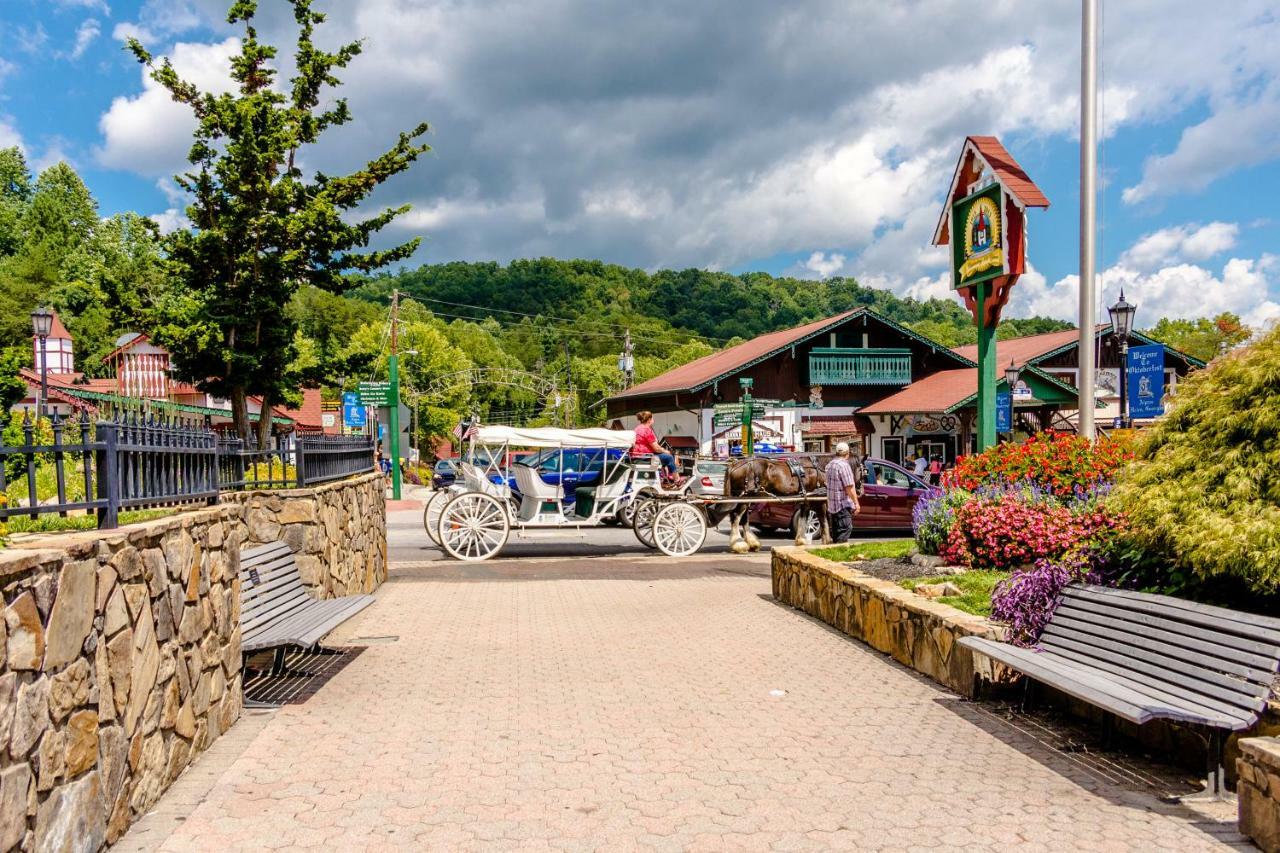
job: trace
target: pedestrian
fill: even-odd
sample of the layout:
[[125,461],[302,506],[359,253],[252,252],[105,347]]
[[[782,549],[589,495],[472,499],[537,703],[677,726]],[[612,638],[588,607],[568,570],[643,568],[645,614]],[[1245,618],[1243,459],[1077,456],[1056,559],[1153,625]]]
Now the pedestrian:
[[922,452],[915,457],[914,462],[913,473],[918,477],[923,479],[928,465],[928,460]]
[[856,479],[850,463],[850,449],[847,443],[841,442],[836,445],[836,454],[826,466],[825,477],[827,492],[827,505],[829,528],[833,541],[838,543],[847,542],[851,536],[853,527],[853,515],[860,513],[860,505],[858,501]]
[[941,456],[934,455],[928,466],[930,480],[930,484],[935,486],[939,484],[942,467]]

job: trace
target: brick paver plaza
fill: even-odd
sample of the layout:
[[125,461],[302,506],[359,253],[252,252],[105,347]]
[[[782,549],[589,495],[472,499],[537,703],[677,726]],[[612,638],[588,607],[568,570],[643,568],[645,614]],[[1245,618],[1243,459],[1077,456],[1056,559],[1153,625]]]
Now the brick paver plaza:
[[[1171,850],[1219,849],[1240,842],[1230,823],[1203,819],[1183,807],[1163,804],[1147,791],[1114,785],[954,695],[801,614],[771,602],[767,577],[719,573],[709,567],[683,578],[441,581],[426,566],[394,568],[376,603],[343,628],[339,637],[398,637],[370,645],[305,703],[243,718],[162,801],[160,810],[121,839],[121,850],[397,849],[746,850],[864,849]],[[166,814],[186,816],[163,830],[149,822]]]

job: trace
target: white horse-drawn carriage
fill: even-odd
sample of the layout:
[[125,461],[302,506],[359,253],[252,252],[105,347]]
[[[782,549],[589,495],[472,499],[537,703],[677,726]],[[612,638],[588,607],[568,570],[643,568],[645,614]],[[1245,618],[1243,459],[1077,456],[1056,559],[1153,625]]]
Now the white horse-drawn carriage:
[[[423,512],[427,534],[450,556],[465,561],[481,561],[499,554],[514,530],[517,535],[544,530],[575,530],[631,520],[630,511],[637,497],[672,493],[660,486],[656,461],[631,459],[628,454],[635,440],[630,430],[539,428],[481,426],[472,430],[467,453],[459,466],[460,482],[433,495]],[[673,557],[695,552],[703,545],[707,527],[704,513],[689,517],[677,510],[666,519],[645,519],[645,531],[652,530],[652,544]],[[518,450],[539,452],[533,466],[513,457]],[[583,460],[589,460],[590,471],[583,470]]]

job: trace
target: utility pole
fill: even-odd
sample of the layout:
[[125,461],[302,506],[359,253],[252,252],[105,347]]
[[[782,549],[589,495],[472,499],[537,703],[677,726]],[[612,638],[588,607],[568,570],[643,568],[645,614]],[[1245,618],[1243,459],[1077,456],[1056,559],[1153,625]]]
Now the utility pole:
[[1082,0],[1082,20],[1080,148],[1080,216],[1078,388],[1078,433],[1092,442],[1095,438],[1096,269],[1096,179],[1097,175],[1096,136],[1096,74],[1097,70],[1098,0]]
[[565,412],[564,416],[566,428],[572,428],[573,422],[571,411],[575,403],[575,399],[573,389],[573,381],[571,363],[571,357],[567,337],[563,341],[563,346],[566,363],[567,399],[565,407]]
[[388,426],[392,481],[392,500],[401,500],[402,484],[400,467],[399,438],[400,427],[398,410],[400,400],[398,358],[398,295],[398,289],[393,291],[390,320],[389,391],[389,422]]
[[634,379],[634,360],[633,347],[629,328],[625,330],[624,337],[623,351],[619,361],[619,368],[623,375],[623,390],[630,388]]

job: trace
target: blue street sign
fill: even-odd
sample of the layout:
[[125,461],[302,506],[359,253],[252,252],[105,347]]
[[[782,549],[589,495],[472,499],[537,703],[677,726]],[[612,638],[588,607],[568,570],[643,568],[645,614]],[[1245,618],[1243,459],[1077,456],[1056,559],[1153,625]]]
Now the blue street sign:
[[366,409],[360,401],[359,394],[355,392],[345,392],[343,396],[343,421],[345,426],[353,428],[364,428],[367,422]]
[[1008,391],[999,391],[996,395],[996,433],[1005,433],[1012,432],[1012,394]]
[[1154,418],[1163,415],[1164,377],[1164,346],[1159,344],[1132,347],[1129,349],[1127,359],[1127,393],[1130,418]]

